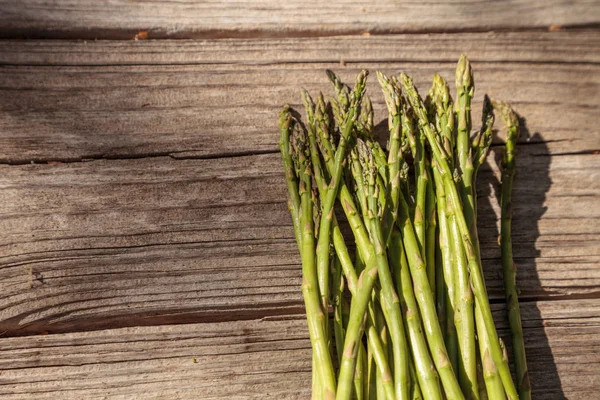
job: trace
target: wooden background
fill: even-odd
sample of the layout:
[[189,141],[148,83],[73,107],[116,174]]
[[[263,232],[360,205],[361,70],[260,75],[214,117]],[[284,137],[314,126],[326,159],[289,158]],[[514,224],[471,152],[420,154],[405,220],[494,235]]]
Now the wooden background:
[[[0,334],[0,398],[8,399],[309,399],[310,351],[300,290],[300,265],[286,202],[286,191],[277,146],[276,116],[282,103],[299,104],[299,88],[331,92],[323,70],[331,67],[348,80],[361,68],[410,73],[424,91],[437,70],[451,82],[455,63],[462,51],[470,57],[476,74],[476,111],[484,94],[510,101],[524,118],[518,156],[513,233],[529,366],[535,399],[600,399],[600,128],[600,3],[596,1],[526,0],[423,3],[385,0],[375,2],[185,1],[0,0]],[[480,228],[486,279],[502,335],[506,335],[497,235],[498,154],[493,150],[479,178]],[[383,99],[374,81],[370,86],[378,123],[385,118]]]

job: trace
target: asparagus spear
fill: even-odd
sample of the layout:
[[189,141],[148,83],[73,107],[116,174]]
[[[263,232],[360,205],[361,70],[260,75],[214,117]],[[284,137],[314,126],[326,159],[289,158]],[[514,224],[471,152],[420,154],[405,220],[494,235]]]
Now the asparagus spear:
[[[472,196],[473,221],[470,225],[472,234],[474,238],[475,251],[480,262],[480,255],[477,226],[476,222],[477,218],[476,179],[479,168],[483,163],[487,155],[491,143],[494,118],[493,110],[489,98],[485,94],[483,103],[482,120],[482,126],[480,131],[474,138],[472,142],[473,173]],[[479,341],[479,349],[482,360],[483,377],[489,400],[504,400],[506,397],[502,383],[496,367],[490,355],[490,340],[484,326],[483,316],[476,300],[475,309],[476,328]]]
[[395,389],[391,371],[387,361],[388,357],[386,353],[387,335],[384,322],[376,316],[375,307],[376,304],[373,300],[369,306],[368,315],[368,331],[367,333],[368,343],[372,351],[374,360],[377,367],[377,375],[376,377],[379,388],[377,389],[383,391],[383,397],[378,392],[377,399],[386,399],[391,400],[396,399]]
[[388,201],[387,206],[388,210],[384,215],[383,223],[384,239],[388,244],[393,224],[397,221],[400,190],[400,166],[402,157],[401,144],[401,133],[402,129],[401,118],[402,110],[401,93],[399,85],[395,77],[390,79],[378,70],[377,76],[385,98],[388,110],[388,126],[390,133],[388,161],[388,191],[387,195]]
[[[311,157],[313,164],[318,161],[323,176],[328,176],[333,169],[334,155],[329,139],[330,122],[326,104],[321,93],[317,101],[315,112],[315,130],[317,134],[312,138],[309,136],[311,148]],[[357,283],[357,276],[347,247],[334,213],[332,223],[332,237],[335,250],[348,284],[349,290],[355,288]],[[322,153],[329,163],[329,167],[323,168],[321,165],[319,154]],[[322,198],[326,188],[326,184],[325,180],[321,180],[321,185],[318,187]],[[345,183],[341,181],[342,191]],[[316,149],[321,146],[321,150]]]
[[[456,87],[457,93],[455,106],[457,117],[457,133],[456,144],[457,166],[461,175],[463,184],[470,184],[473,171],[473,166],[470,156],[471,102],[474,92],[474,82],[470,63],[464,53],[459,59],[456,70]],[[468,185],[462,194],[468,195],[472,195],[472,188]],[[472,211],[468,209],[470,205],[464,204],[466,217],[469,221],[469,215]]]
[[320,303],[315,261],[315,243],[313,225],[312,173],[309,159],[310,155],[301,130],[295,130],[293,138],[298,160],[300,177],[298,192],[300,196],[300,213],[299,218],[301,230],[301,251],[303,280],[302,289],[306,310],[310,336],[313,349],[313,355],[320,380],[320,387],[326,399],[335,396],[336,390],[335,375],[328,345],[328,336],[323,323],[325,316]]
[[357,118],[357,109],[363,95],[365,89],[366,71],[363,71],[359,76],[355,90],[352,93],[353,96],[350,108],[341,127],[341,133],[338,146],[335,152],[334,159],[334,168],[331,174],[331,179],[327,188],[326,195],[322,201],[322,213],[319,228],[318,241],[316,250],[317,254],[317,270],[319,277],[321,300],[324,311],[328,309],[329,293],[329,250],[331,226],[334,215],[333,208],[338,194],[342,176],[343,162],[346,157],[346,146],[354,129],[354,125]]
[[[427,273],[430,285],[432,289],[436,289],[436,266],[435,262],[436,236],[437,219],[436,216],[436,201],[431,166],[427,162],[426,169],[427,178],[426,193],[425,211],[426,223],[425,248],[424,249]],[[437,291],[434,291],[434,293],[437,303]]]
[[[457,254],[451,248],[452,238],[450,234],[450,225],[446,209],[446,196],[443,181],[434,160],[433,172],[436,187],[437,209],[439,218],[439,239],[440,251],[442,258],[441,265],[447,291],[445,304],[446,310],[446,343],[453,368],[458,372],[458,343],[457,330],[455,324],[455,315],[457,311],[458,279],[455,269],[456,262],[453,255]],[[430,92],[430,101],[433,109],[432,116],[435,120],[439,141],[450,158],[453,150],[454,136],[454,115],[452,107],[452,101],[447,84],[441,76],[435,74]]]
[[410,394],[408,360],[406,339],[400,309],[399,299],[395,290],[387,258],[381,224],[381,220],[383,211],[380,207],[378,201],[378,187],[375,182],[376,168],[372,151],[360,138],[358,144],[359,157],[365,176],[368,189],[368,217],[371,228],[371,236],[373,241],[382,296],[381,305],[388,327],[391,339],[394,371],[395,395],[398,399],[408,399]]
[[299,220],[300,198],[298,191],[298,183],[292,158],[291,152],[290,137],[291,133],[294,128],[295,122],[291,114],[291,109],[289,105],[285,105],[280,114],[279,127],[280,125],[280,141],[279,145],[285,172],[286,182],[288,190],[288,207],[292,216],[292,220],[295,234],[299,248],[301,250],[301,229]]
[[394,229],[390,241],[390,261],[397,277],[396,282],[397,290],[400,295],[402,305],[415,366],[418,383],[425,398],[435,400],[443,398],[441,388],[436,371],[427,346],[427,342],[424,334],[422,330],[422,324],[410,276],[409,268],[400,233],[397,229]]
[[519,122],[516,114],[507,103],[496,102],[493,107],[500,112],[507,129],[507,135],[502,172],[501,213],[501,247],[504,283],[507,302],[507,308],[511,332],[517,382],[519,386],[519,394],[521,399],[531,399],[531,391],[526,360],[524,341],[518,299],[518,291],[516,285],[516,267],[513,260],[511,233],[512,209],[512,187],[515,170],[515,148],[517,139],[519,135]]
[[[457,218],[460,233],[463,239],[463,244],[469,265],[472,289],[481,307],[484,323],[490,339],[490,348],[492,357],[497,367],[507,394],[512,399],[519,399],[512,379],[508,365],[503,358],[488,299],[482,272],[474,250],[471,234],[463,213],[459,212]],[[456,186],[452,178],[452,174],[449,166],[447,156],[437,140],[432,127],[429,123],[426,110],[420,97],[417,92],[411,79],[405,75],[401,73],[401,81],[412,106],[418,117],[420,125],[426,135],[435,160],[438,166],[446,191],[447,200],[455,204],[460,204],[460,197]]]
[[446,212],[449,229],[450,246],[453,257],[453,264],[456,266],[455,281],[456,298],[455,303],[455,323],[458,336],[459,360],[459,368],[458,370],[461,387],[467,398],[477,399],[478,398],[475,337],[475,330],[473,308],[473,296],[469,283],[469,274],[461,237],[456,219],[457,215],[460,211],[457,204],[447,200],[446,203]]
[[[457,260],[457,292],[458,299],[455,317],[459,341],[460,358],[459,363],[459,375],[461,386],[468,397],[476,399],[479,397],[477,374],[473,296],[469,284],[469,274],[460,236],[454,212],[448,212],[454,254]],[[462,202],[462,209],[470,229],[473,219],[473,207],[472,182],[473,168],[470,150],[471,110],[471,101],[474,91],[473,78],[470,63],[465,56],[461,54],[456,71],[456,83],[457,93],[455,107],[457,116],[456,159],[457,171],[460,177],[457,183],[460,193]],[[447,202],[447,207],[458,209],[461,205]]]
[[430,287],[425,267],[418,244],[413,225],[408,214],[408,206],[403,196],[400,196],[400,204],[399,225],[403,235],[403,239],[411,274],[415,294],[423,320],[423,322],[431,354],[441,379],[447,397],[454,399],[462,399],[464,398],[448,357],[444,341],[439,323],[437,319],[436,309],[431,287]]

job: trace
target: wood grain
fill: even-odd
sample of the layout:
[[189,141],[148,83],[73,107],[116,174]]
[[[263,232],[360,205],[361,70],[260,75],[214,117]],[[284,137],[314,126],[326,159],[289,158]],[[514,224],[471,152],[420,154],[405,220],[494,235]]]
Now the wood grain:
[[[95,329],[107,327],[215,320],[247,319],[301,310],[301,270],[286,200],[286,189],[278,154],[209,159],[144,158],[132,160],[102,160],[80,163],[2,166],[0,173],[0,284],[4,289],[0,297],[0,329],[15,334]],[[519,268],[518,277],[523,299],[597,295],[600,287],[599,252],[600,212],[598,208],[600,158],[596,156],[543,157],[526,154],[540,145],[526,145],[520,154],[515,193],[514,251]],[[497,168],[492,157],[480,176],[480,237],[490,293],[495,298],[503,298],[497,239]]]
[[8,0],[1,0],[0,35],[4,37],[27,37],[92,39],[97,38],[120,39],[133,39],[139,31],[148,32],[148,38],[257,37],[305,36],[352,34],[367,32],[382,33],[503,30],[546,28],[553,26],[590,26],[600,23],[600,9],[597,2],[586,0],[567,1],[563,0],[541,1],[512,0],[508,3],[491,1],[461,2],[447,0],[426,3],[387,0],[370,3],[348,0],[324,3],[316,0],[300,2],[280,2],[275,0],[206,2],[202,1],[146,1],[142,2],[121,0],[102,2],[87,0],[27,0],[16,3]]
[[[307,399],[310,395],[310,347],[304,318],[302,314],[259,320],[115,329],[89,332],[1,339],[0,344],[0,393],[3,399],[15,400],[35,398],[40,400],[57,398],[66,399],[197,399],[200,392],[205,399],[261,399],[267,396],[279,399]],[[593,398],[600,388],[596,373],[600,365],[600,336],[599,299],[526,303],[522,309],[524,330],[534,398],[553,400],[560,398],[578,399]],[[509,342],[502,308],[495,307],[500,334]]]
[[[597,110],[589,100],[599,98],[600,68],[600,40],[593,32],[576,33],[523,33],[518,40],[513,34],[484,35],[462,34],[438,36],[413,35],[409,37],[333,38],[310,41],[296,39],[252,41],[242,40],[149,42],[139,46],[135,43],[92,42],[75,44],[63,42],[1,42],[0,51],[0,72],[0,161],[13,163],[81,160],[87,158],[111,158],[165,155],[207,157],[277,151],[276,116],[282,104],[299,102],[298,89],[332,91],[323,71],[331,67],[349,81],[359,68],[380,69],[392,74],[403,70],[412,75],[422,90],[428,90],[432,74],[437,71],[452,81],[456,59],[462,50],[472,54],[477,84],[474,121],[478,118],[483,93],[511,101],[521,115],[526,117],[530,136],[522,140],[547,143],[547,154],[589,152],[600,148],[596,120]],[[377,123],[384,118],[382,97],[374,81],[369,92],[375,102]],[[349,59],[343,68],[338,61],[347,55]],[[167,64],[171,58],[181,65]],[[414,39],[417,44],[403,46]]]
[[[208,399],[309,398],[310,353],[302,311],[299,259],[285,202],[286,194],[277,147],[276,115],[282,103],[298,103],[298,88],[331,92],[322,70],[332,67],[348,80],[362,67],[394,73],[406,69],[424,92],[433,73],[439,71],[452,82],[455,60],[462,51],[473,60],[477,84],[476,121],[483,92],[512,102],[525,120],[518,153],[513,232],[527,348],[535,399],[593,399],[598,390],[600,312],[600,207],[600,135],[597,124],[600,77],[600,39],[596,30],[550,32],[422,34],[360,37],[94,42],[0,40],[0,296],[0,396],[9,399],[182,399],[202,397]],[[549,2],[538,5],[516,0],[498,10],[495,2],[443,3],[424,12],[417,3],[405,4],[401,17],[389,2],[367,7],[366,16],[379,12],[377,24],[359,15],[355,4],[347,4],[344,18],[332,19],[336,5],[319,15],[332,24],[305,25],[311,14],[284,3],[276,22],[297,21],[303,25],[272,25],[273,11],[267,2],[240,7],[223,19],[216,14],[223,5],[173,2],[166,15],[164,2],[25,1],[22,7],[0,0],[0,35],[89,38],[101,31],[111,38],[131,37],[139,29],[148,29],[151,37],[279,36],[325,35],[365,31],[379,32],[448,30],[462,22],[460,30],[543,28],[550,24],[585,25],[598,23],[597,2]],[[502,302],[498,239],[499,145],[495,147],[479,177],[480,238],[489,293],[494,302]],[[377,122],[384,120],[383,100],[374,82],[369,90],[375,102]],[[503,309],[495,304],[495,315],[502,334],[506,335]],[[260,29],[245,21],[260,21]]]

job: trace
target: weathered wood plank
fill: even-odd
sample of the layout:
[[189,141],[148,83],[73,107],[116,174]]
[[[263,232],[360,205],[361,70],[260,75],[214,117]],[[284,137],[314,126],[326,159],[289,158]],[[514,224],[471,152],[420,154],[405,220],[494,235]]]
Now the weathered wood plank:
[[[21,334],[44,331],[56,332],[120,326],[143,325],[205,320],[245,319],[302,310],[299,259],[286,202],[286,190],[278,154],[210,159],[178,160],[166,157],[129,160],[100,160],[84,163],[1,166],[0,173],[0,285],[4,288],[0,297],[0,331]],[[591,154],[562,157],[535,156],[538,145],[522,146],[514,196],[514,248],[519,270],[518,277],[523,299],[597,295],[600,291],[599,249],[600,211],[596,204],[600,191],[600,158]],[[490,293],[494,298],[503,298],[500,274],[495,192],[488,192],[489,183],[497,186],[497,168],[486,167],[480,175],[480,233]]]
[[[89,332],[1,339],[0,344],[0,396],[10,400],[37,398],[41,400],[54,398],[69,399],[162,399],[167,398],[188,399],[197,398],[200,392],[205,399],[261,399],[267,396],[279,399],[308,399],[310,395],[310,348],[305,322],[301,314],[282,318],[231,322],[128,328]],[[534,398],[552,400],[560,398],[579,399],[593,398],[599,389],[598,371],[600,364],[600,299],[528,303],[522,306],[524,332]],[[495,307],[501,335],[509,343],[502,309]]]
[[[596,119],[597,109],[590,100],[599,98],[600,66],[598,58],[600,43],[596,34],[583,32],[578,34],[548,33],[524,34],[519,41],[512,35],[482,35],[490,40],[472,40],[474,35],[421,36],[418,45],[399,52],[408,38],[399,41],[393,36],[378,38],[334,38],[315,41],[277,40],[256,42],[232,40],[222,41],[150,43],[139,46],[135,43],[119,44],[104,42],[76,45],[85,56],[72,58],[67,45],[44,42],[19,48],[18,42],[2,42],[1,62],[12,64],[0,68],[0,161],[19,163],[23,162],[108,157],[133,157],[147,155],[191,155],[209,157],[231,154],[277,151],[276,114],[283,103],[299,102],[298,89],[331,91],[323,70],[334,67],[346,79],[352,79],[358,68],[382,69],[390,74],[404,69],[412,75],[424,91],[429,87],[432,73],[439,71],[452,82],[455,59],[465,49],[473,52],[477,84],[476,118],[483,93],[511,101],[527,121],[530,136],[527,140],[547,143],[548,151],[553,154],[596,150],[600,147]],[[378,122],[383,118],[383,99],[374,82],[369,90],[375,102]],[[156,54],[157,63],[164,63],[172,56],[186,65],[120,65],[147,60]],[[357,60],[340,67],[334,47]],[[571,57],[561,56],[565,46],[575,49]],[[55,65],[72,62],[97,65],[62,66]],[[48,63],[52,67],[19,65]],[[193,64],[205,56],[208,64]],[[453,51],[445,50],[438,56],[438,49],[448,47]],[[292,52],[298,61],[292,64]],[[193,56],[180,56],[189,51]]]
[[369,32],[374,33],[469,31],[545,28],[553,26],[588,26],[600,23],[600,11],[597,2],[584,0],[570,1],[561,0],[541,1],[512,0],[509,4],[491,1],[459,2],[446,0],[426,3],[388,0],[369,3],[348,0],[324,3],[319,1],[281,2],[273,0],[208,2],[200,1],[173,2],[169,1],[135,2],[120,0],[99,3],[91,0],[26,0],[18,3],[2,0],[0,6],[3,12],[0,18],[0,35],[4,37],[83,38],[131,39],[141,30],[147,31],[150,38],[245,37],[263,37],[335,35]]
[[591,64],[600,62],[600,54],[592,49],[600,48],[600,40],[596,30],[578,30],[554,32],[501,32],[437,34],[406,34],[367,36],[283,39],[279,38],[264,39],[127,41],[9,40],[0,40],[0,63],[15,65],[95,66],[122,65],[238,64],[249,65],[299,63],[338,63],[342,61],[354,63],[393,62],[398,63],[455,62],[459,53],[468,54],[471,61],[482,63],[499,62]]

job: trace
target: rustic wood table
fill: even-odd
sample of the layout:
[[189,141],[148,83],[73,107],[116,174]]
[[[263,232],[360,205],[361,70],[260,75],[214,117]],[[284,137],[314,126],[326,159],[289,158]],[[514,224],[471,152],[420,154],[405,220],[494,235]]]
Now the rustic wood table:
[[[461,52],[472,59],[477,87],[475,111],[480,107],[483,94],[511,101],[524,120],[518,155],[513,234],[530,371],[535,399],[600,399],[600,89],[600,3],[596,1],[527,0],[423,3],[386,0],[376,2],[184,1],[0,0],[0,179],[0,398],[5,399],[304,399],[310,398],[310,348],[301,300],[299,258],[286,205],[286,190],[278,152],[277,112],[283,103],[299,103],[299,88],[330,91],[324,70],[331,67],[347,80],[362,67],[392,73],[407,71],[424,90],[436,70],[452,82],[454,64]],[[486,279],[501,333],[507,336],[497,237],[498,152],[493,151],[479,178],[480,228]],[[378,122],[384,119],[382,95],[371,88]]]

